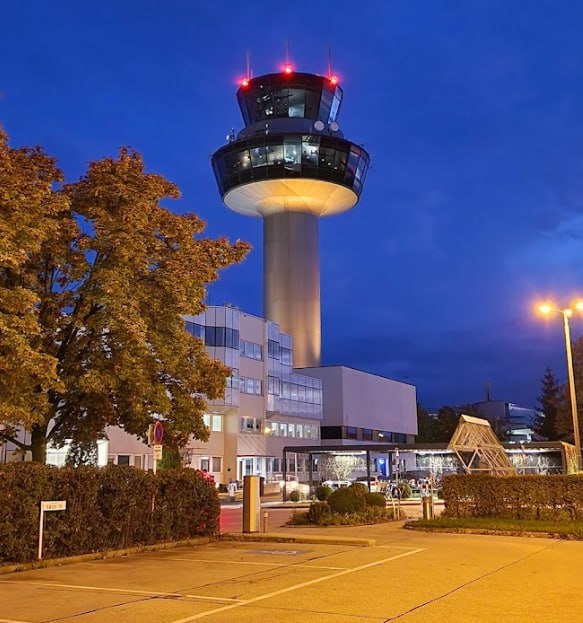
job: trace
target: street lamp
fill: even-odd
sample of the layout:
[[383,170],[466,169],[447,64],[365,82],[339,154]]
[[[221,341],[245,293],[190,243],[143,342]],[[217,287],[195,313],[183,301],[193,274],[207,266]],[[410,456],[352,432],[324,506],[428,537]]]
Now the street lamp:
[[573,424],[574,440],[576,449],[577,463],[577,469],[581,470],[581,441],[580,437],[574,374],[570,333],[569,319],[573,314],[573,308],[579,311],[583,311],[583,301],[577,301],[572,308],[568,308],[562,309],[551,303],[546,303],[539,305],[538,310],[545,315],[549,315],[554,312],[562,313],[563,319],[567,364],[571,411]]

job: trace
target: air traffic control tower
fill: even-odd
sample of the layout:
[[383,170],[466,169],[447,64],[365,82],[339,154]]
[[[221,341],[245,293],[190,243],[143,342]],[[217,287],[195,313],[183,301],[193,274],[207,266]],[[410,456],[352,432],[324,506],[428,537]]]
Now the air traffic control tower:
[[294,367],[320,366],[321,356],[321,328],[318,225],[319,217],[337,214],[351,209],[359,201],[370,158],[365,149],[345,139],[337,122],[343,96],[337,77],[297,73],[288,65],[283,72],[242,80],[236,96],[246,126],[239,134],[228,137],[229,142],[213,155],[212,164],[222,198],[227,207],[242,214],[262,218],[264,223],[264,316],[279,324],[282,331],[293,337]]

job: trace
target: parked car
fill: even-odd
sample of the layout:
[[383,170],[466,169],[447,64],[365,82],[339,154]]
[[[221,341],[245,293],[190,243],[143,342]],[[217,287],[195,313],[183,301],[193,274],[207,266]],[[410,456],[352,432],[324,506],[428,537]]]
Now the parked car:
[[347,487],[351,485],[352,484],[350,481],[346,480],[328,480],[321,483],[325,486],[327,486],[334,490],[338,489],[342,487]]

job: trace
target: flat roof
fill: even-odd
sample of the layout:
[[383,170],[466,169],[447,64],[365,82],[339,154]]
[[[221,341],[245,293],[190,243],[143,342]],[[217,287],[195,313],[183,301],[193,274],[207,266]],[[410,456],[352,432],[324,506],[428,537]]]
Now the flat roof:
[[[373,444],[329,445],[323,446],[319,445],[309,446],[284,446],[283,453],[294,452],[299,454],[314,453],[340,452],[341,451],[348,453],[353,452],[375,452],[380,453],[393,452],[398,449],[400,452],[433,451],[439,451],[450,452],[447,447],[447,443],[421,443],[407,444],[385,443],[375,443]],[[566,446],[576,447],[571,444],[560,441],[543,442],[502,443],[503,449],[521,451],[523,446],[525,450],[555,450],[560,451]]]

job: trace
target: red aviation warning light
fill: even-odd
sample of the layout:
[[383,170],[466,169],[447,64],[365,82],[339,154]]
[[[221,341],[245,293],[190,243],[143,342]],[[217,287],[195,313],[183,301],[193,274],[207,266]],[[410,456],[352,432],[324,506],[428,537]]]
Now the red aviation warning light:
[[244,78],[240,80],[240,86],[244,88],[248,87],[249,85],[249,79],[245,78]]
[[333,75],[329,77],[329,80],[332,85],[337,85],[339,81],[338,77],[334,75]]
[[289,75],[293,73],[293,69],[291,65],[290,64],[286,64],[284,68],[284,73],[287,75]]

